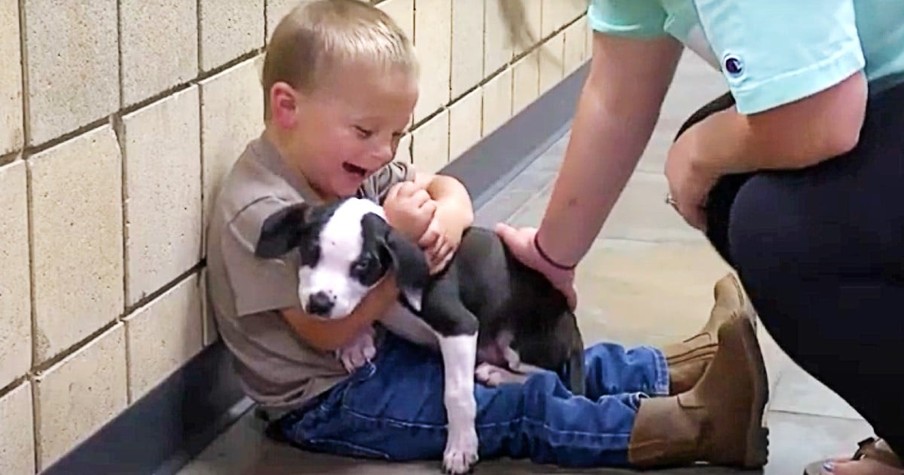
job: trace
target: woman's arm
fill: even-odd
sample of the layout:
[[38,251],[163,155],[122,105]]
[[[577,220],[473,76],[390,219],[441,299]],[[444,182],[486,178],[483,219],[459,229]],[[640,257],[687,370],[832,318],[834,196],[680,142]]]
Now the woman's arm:
[[867,84],[863,72],[857,72],[840,83],[802,99],[761,112],[748,115],[739,114],[735,108],[730,108],[709,117],[687,131],[692,144],[696,164],[717,175],[772,169],[795,169],[807,167],[848,152],[856,146],[865,116],[867,93]]
[[671,37],[644,39],[625,38],[595,33],[593,40],[593,55],[590,72],[580,97],[567,150],[548,206],[537,235],[538,244],[551,260],[566,266],[574,265],[587,253],[634,170],[649,140],[658,119],[662,103],[672,81],[682,50],[681,45]]

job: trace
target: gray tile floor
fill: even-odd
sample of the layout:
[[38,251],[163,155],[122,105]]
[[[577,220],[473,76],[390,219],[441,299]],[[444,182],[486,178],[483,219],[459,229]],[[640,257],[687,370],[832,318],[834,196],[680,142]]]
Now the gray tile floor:
[[[578,312],[585,338],[590,342],[606,339],[627,344],[662,344],[685,336],[703,325],[712,302],[712,284],[729,270],[699,235],[687,226],[662,200],[667,188],[662,172],[666,149],[677,127],[693,109],[724,91],[720,78],[693,56],[683,59],[675,87],[666,100],[664,114],[637,171],[577,276],[581,301]],[[847,404],[796,366],[777,348],[773,340],[761,328],[760,333],[772,390],[767,420],[771,430],[769,462],[763,473],[771,475],[801,474],[806,464],[824,457],[851,454],[857,441],[871,434],[870,426]],[[182,475],[281,474],[421,474],[438,473],[438,462],[393,465],[318,455],[270,443],[262,437],[258,424],[247,414],[181,471]],[[502,192],[478,211],[477,224],[491,225],[498,221],[534,225],[538,224],[549,196],[551,185],[568,141],[565,136],[512,181]],[[580,473],[507,460],[481,463],[479,473]],[[733,472],[715,467],[662,471],[669,474],[724,474]],[[613,474],[629,472],[597,468],[584,472]]]

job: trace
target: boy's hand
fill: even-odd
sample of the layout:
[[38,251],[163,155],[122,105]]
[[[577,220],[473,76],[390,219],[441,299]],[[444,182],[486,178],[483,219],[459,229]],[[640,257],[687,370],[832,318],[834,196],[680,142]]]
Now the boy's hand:
[[419,237],[418,244],[425,252],[431,274],[434,274],[444,269],[453,256],[461,240],[461,236],[454,236],[443,227],[439,219],[435,216],[430,222],[426,231]]
[[414,241],[418,241],[427,231],[436,211],[436,205],[426,190],[411,182],[401,182],[390,189],[384,202],[383,207],[389,224],[406,236]]

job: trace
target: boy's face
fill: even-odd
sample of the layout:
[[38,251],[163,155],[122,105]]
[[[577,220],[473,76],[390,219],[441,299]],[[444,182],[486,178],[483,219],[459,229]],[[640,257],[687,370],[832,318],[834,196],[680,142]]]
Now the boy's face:
[[386,71],[364,65],[349,65],[336,70],[311,94],[296,93],[297,100],[291,123],[285,123],[287,158],[294,167],[302,172],[309,183],[326,199],[352,196],[366,178],[393,159],[400,139],[409,123],[418,95],[416,79],[403,71]]

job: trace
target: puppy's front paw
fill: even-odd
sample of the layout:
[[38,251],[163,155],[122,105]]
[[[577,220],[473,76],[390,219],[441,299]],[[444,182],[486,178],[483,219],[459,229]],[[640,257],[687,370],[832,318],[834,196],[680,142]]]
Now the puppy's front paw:
[[343,347],[337,350],[337,355],[346,370],[350,373],[363,366],[371,360],[374,356],[376,351],[374,341],[374,334],[372,328],[368,328]]
[[527,380],[527,375],[517,374],[506,369],[487,363],[482,363],[475,369],[475,375],[478,381],[490,387],[496,387],[502,384],[522,384]]
[[456,475],[464,474],[470,472],[472,468],[479,460],[478,451],[478,441],[476,430],[472,428],[471,430],[457,431],[450,431],[449,438],[444,452],[443,465],[443,469],[445,473]]

